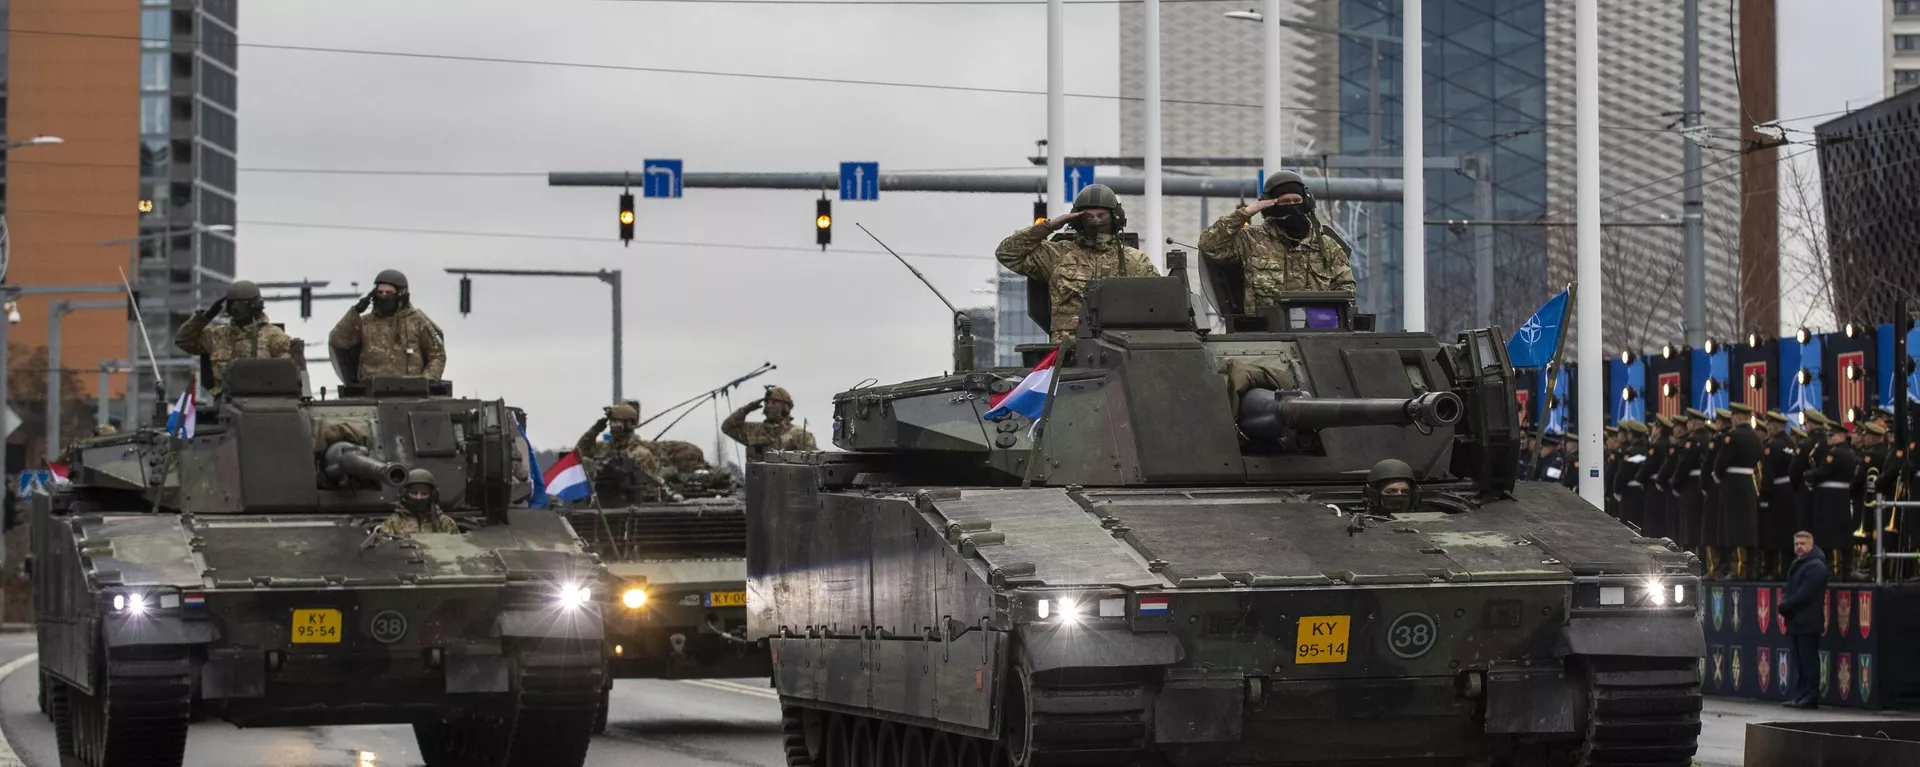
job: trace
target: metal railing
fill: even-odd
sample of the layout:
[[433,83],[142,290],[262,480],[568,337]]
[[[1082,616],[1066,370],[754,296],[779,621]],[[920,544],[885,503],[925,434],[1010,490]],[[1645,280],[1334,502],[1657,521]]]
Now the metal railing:
[[1889,508],[1898,509],[1920,509],[1920,501],[1893,501],[1876,494],[1873,509],[1874,550],[1874,581],[1876,585],[1885,585],[1885,573],[1884,564],[1887,559],[1903,559],[1920,560],[1920,552],[1890,553],[1885,552],[1885,536],[1882,532],[1886,530],[1885,510]]

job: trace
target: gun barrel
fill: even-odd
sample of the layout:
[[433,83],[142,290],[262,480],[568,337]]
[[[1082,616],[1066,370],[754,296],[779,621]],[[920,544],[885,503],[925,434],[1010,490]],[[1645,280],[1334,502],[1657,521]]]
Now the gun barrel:
[[365,448],[349,442],[339,442],[329,447],[326,456],[326,468],[328,476],[337,481],[351,478],[370,483],[400,486],[404,484],[408,473],[407,467],[398,463],[378,461],[369,456]]
[[1277,392],[1265,389],[1252,389],[1242,396],[1240,422],[1243,432],[1255,439],[1277,439],[1288,431],[1315,431],[1326,428],[1383,425],[1419,425],[1429,428],[1453,425],[1464,413],[1464,405],[1458,396],[1450,392],[1432,392],[1408,399],[1372,398],[1314,398],[1299,392]]

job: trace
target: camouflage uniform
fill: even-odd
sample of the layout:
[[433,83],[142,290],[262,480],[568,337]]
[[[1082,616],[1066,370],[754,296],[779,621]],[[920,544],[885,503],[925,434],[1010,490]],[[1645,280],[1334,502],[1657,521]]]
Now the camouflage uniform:
[[641,442],[645,447],[650,450],[657,459],[663,459],[666,467],[679,474],[691,474],[698,471],[711,468],[704,458],[704,452],[698,447],[688,442],[673,440],[664,440],[655,442]]
[[[1072,338],[1080,320],[1086,282],[1091,279],[1120,276],[1161,276],[1143,251],[1122,245],[1114,234],[1078,232],[1070,240],[1048,241],[1054,229],[1050,224],[1039,224],[1018,230],[1000,243],[995,254],[999,264],[1016,273],[1048,284],[1051,309],[1051,342],[1057,344]],[[1074,213],[1089,208],[1106,208],[1114,212],[1117,230],[1125,218],[1110,190],[1103,185],[1091,185],[1075,200]]]
[[[1209,261],[1241,265],[1245,276],[1244,312],[1251,313],[1263,312],[1277,293],[1295,291],[1355,291],[1355,283],[1347,251],[1327,232],[1319,218],[1308,213],[1310,228],[1304,237],[1295,238],[1283,231],[1278,222],[1262,214],[1265,221],[1259,226],[1247,225],[1253,215],[1246,206],[1241,206],[1216,221],[1201,234],[1198,247]],[[1268,198],[1279,187],[1292,183],[1304,184],[1296,173],[1280,173],[1267,181]]]
[[[645,441],[633,435],[605,440],[599,439],[601,429],[596,426],[583,435],[576,443],[575,452],[590,477],[597,481],[607,465],[617,458],[624,457],[630,459],[638,470],[652,477],[659,477],[660,465],[658,458]],[[633,484],[643,496],[653,492],[646,480],[640,479]]]
[[383,534],[401,536],[423,533],[459,533],[460,531],[454,519],[444,513],[436,502],[424,519],[410,511],[402,504],[396,504],[395,509],[386,520],[375,526],[374,531]]
[[[758,423],[747,423],[747,414],[758,407],[760,403],[751,403],[735,410],[721,423],[721,432],[746,447],[748,460],[763,461],[768,450],[818,450],[815,439],[808,431],[792,422],[790,415],[777,419],[770,418]],[[792,400],[783,388],[775,387],[769,390],[768,400],[782,401],[791,406]]]
[[440,379],[445,370],[446,358],[440,329],[423,312],[408,305],[387,316],[372,312],[364,315],[351,309],[334,327],[329,336],[330,345],[337,348],[360,348],[358,377],[362,380],[386,376]]
[[[221,392],[226,368],[231,361],[238,359],[277,358],[291,358],[291,340],[284,330],[269,323],[263,310],[259,309],[260,295],[257,286],[247,281],[237,281],[229,286],[226,297],[207,310],[197,312],[176,330],[175,340],[177,348],[191,355],[209,357],[211,364],[211,378],[208,391],[217,397]],[[230,301],[235,305],[231,309],[246,305],[252,314],[234,315],[234,322],[215,326],[209,325],[222,305]]]

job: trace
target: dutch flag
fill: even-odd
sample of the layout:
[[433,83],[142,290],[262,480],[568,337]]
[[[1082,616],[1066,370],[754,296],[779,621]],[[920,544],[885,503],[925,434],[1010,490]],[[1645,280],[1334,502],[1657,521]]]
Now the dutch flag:
[[559,458],[544,474],[545,492],[549,498],[567,502],[573,502],[589,497],[591,490],[588,477],[576,454],[570,451]]
[[193,388],[189,387],[185,393],[170,407],[166,428],[168,432],[189,439],[194,436],[197,419],[197,409]]
[[1013,412],[1035,421],[1043,414],[1058,352],[1057,348],[1045,357],[1018,385],[1008,392],[990,399],[990,409],[983,414],[983,419],[992,420]]

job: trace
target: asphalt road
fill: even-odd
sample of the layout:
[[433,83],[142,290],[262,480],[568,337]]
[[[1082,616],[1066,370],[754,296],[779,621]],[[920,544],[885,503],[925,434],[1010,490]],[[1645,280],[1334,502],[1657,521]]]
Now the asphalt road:
[[[732,767],[783,767],[777,702],[763,680],[709,680],[687,681],[622,680],[615,685],[607,734],[597,737],[589,751],[587,765],[605,766],[691,767],[695,765],[722,765]],[[200,767],[413,767],[421,765],[410,726],[239,729],[220,721],[195,724],[189,736],[186,763]],[[27,767],[59,767],[51,724],[37,709],[37,677],[31,662],[0,681],[0,731]],[[0,664],[35,651],[32,634],[0,634]]]
[[[704,680],[677,682],[626,679],[616,684],[607,734],[597,737],[589,752],[588,765],[671,767],[718,765],[729,767],[782,767],[776,699],[762,680]],[[403,726],[292,728],[242,730],[220,721],[195,725],[190,734],[186,763],[200,767],[414,767],[420,764],[411,729]],[[1909,715],[1828,708],[1813,712],[1787,710],[1774,705],[1708,698],[1697,760],[1704,767],[1737,767],[1742,763],[1745,726],[1753,722],[1816,719],[1847,719]],[[37,677],[30,662],[0,681],[0,733],[26,767],[58,767],[50,721],[37,710]],[[0,634],[0,665],[35,652],[33,634]],[[0,747],[0,767],[16,767],[7,760]]]

